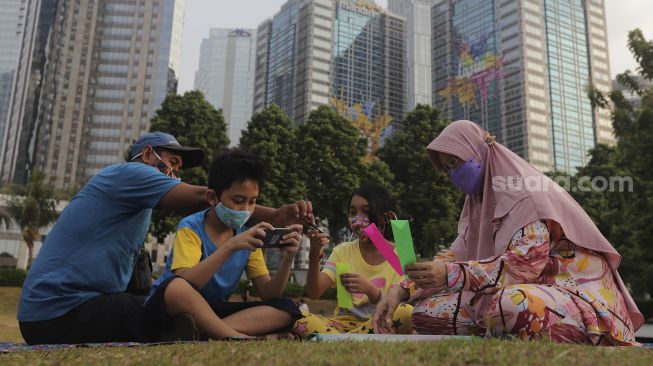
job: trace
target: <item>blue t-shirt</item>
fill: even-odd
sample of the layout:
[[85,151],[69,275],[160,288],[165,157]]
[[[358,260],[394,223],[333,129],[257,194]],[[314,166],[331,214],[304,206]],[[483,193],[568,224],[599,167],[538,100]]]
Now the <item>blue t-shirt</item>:
[[[226,302],[235,290],[244,271],[248,262],[251,252],[245,249],[234,252],[212,276],[210,280],[200,289],[200,292],[210,305],[215,303]],[[198,235],[201,241],[201,254],[200,261],[205,259],[218,249],[210,239],[204,229],[205,216],[208,211],[207,209],[184,218],[178,225],[177,231],[183,228],[188,228]],[[171,269],[172,267],[175,246],[173,246],[167,259],[165,272],[157,279],[153,285],[146,301],[153,295],[160,284],[174,275]],[[236,236],[249,228],[244,226],[236,231]]]
[[142,163],[133,162],[113,165],[98,172],[69,203],[48,235],[25,280],[20,299],[17,317],[19,321],[41,321],[59,317],[98,295],[124,292],[129,282],[137,255],[144,241],[150,221],[152,210],[166,193],[180,183],[155,169]]

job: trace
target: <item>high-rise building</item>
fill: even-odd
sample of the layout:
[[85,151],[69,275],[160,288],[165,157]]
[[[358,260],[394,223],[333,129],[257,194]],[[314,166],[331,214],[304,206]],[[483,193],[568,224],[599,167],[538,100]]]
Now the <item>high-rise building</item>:
[[256,30],[250,29],[210,29],[208,38],[202,41],[200,51],[199,67],[195,74],[194,88],[203,92],[206,98],[214,107],[222,109],[231,145],[238,145],[242,130],[246,128],[252,113],[255,61],[256,63]]
[[433,101],[435,106],[443,109],[449,119],[469,119],[477,122],[497,136],[498,140],[543,171],[557,170],[571,172],[587,163],[587,152],[598,143],[614,143],[609,111],[593,111],[586,90],[591,83],[602,92],[610,89],[610,75],[603,0],[440,0],[432,9],[432,37]]
[[277,104],[298,124],[304,123],[310,111],[321,105],[330,104],[352,109],[373,119],[379,116],[389,115],[396,120],[402,119],[405,111],[404,84],[404,52],[405,18],[386,12],[372,1],[330,0],[289,0],[273,18],[262,23],[258,29],[257,57],[254,104],[255,111],[273,103]]
[[388,0],[388,10],[406,18],[406,48],[405,52],[406,68],[406,82],[405,86],[406,92],[407,110],[412,110],[419,104],[432,105],[432,90],[431,75],[432,71],[431,62],[431,7],[439,0]]
[[26,11],[28,0],[0,0],[0,8],[3,10],[0,13],[0,144],[4,134],[9,106],[11,102],[11,93],[13,81],[17,66],[20,47],[25,20]]
[[[49,16],[38,21],[32,36],[39,39],[38,45],[24,55],[44,60],[26,68],[24,77],[16,92],[27,94],[23,101],[15,104],[16,120],[10,120],[6,130],[10,132],[4,139],[2,178],[5,182],[25,180],[30,169],[39,169],[54,178],[57,187],[68,188],[84,182],[105,166],[124,160],[125,153],[132,141],[148,130],[151,118],[168,93],[176,90],[177,73],[179,66],[185,0],[141,0],[128,2],[120,0],[90,0],[84,1],[62,0],[42,0],[40,17]],[[50,7],[43,12],[44,3]]]
[[[634,109],[640,109],[642,101],[642,96],[631,90],[625,86],[616,79],[612,81],[612,86],[613,90],[622,92],[626,101],[632,104]],[[639,86],[642,90],[648,90],[653,88],[653,80],[647,79],[640,75],[636,75],[635,79]]]
[[38,110],[45,68],[47,60],[48,38],[55,21],[55,11],[59,0],[28,0],[25,4],[24,13],[16,63],[11,89],[7,94],[10,95],[0,148],[0,183],[11,183],[26,184],[30,167],[33,163]]

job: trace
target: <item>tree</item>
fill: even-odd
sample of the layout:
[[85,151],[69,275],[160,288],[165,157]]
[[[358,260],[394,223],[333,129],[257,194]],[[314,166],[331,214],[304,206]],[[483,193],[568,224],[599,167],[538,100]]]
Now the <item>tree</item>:
[[298,152],[295,147],[296,139],[296,131],[292,126],[292,122],[278,106],[273,104],[254,115],[242,135],[240,142],[240,147],[249,151],[260,159],[266,170],[265,186],[260,195],[259,203],[273,207],[279,207],[283,205],[306,197],[306,186],[301,178]]
[[56,210],[55,190],[53,184],[47,180],[45,174],[39,171],[33,171],[26,186],[24,187],[12,187],[13,193],[8,203],[7,209],[7,213],[2,215],[0,218],[8,228],[10,220],[21,228],[21,236],[25,243],[28,249],[28,268],[32,266],[34,241],[35,242],[41,239],[41,235],[40,230],[45,227],[56,221],[58,214]]
[[[229,142],[226,132],[226,128],[221,110],[216,110],[204,97],[200,91],[194,90],[181,95],[169,94],[163,102],[152,121],[150,130],[165,132],[174,135],[181,145],[202,148],[207,156],[201,166],[189,169],[183,169],[181,176],[183,181],[190,184],[206,186],[207,182],[209,166],[212,160],[228,146]],[[149,231],[156,238],[158,243],[162,243],[167,235],[174,230],[181,217],[168,210],[156,210],[153,215]]]
[[430,256],[439,249],[452,243],[457,235],[457,223],[462,203],[462,195],[448,180],[445,176],[436,172],[427,156],[426,147],[446,126],[447,122],[441,118],[439,111],[428,106],[418,105],[416,109],[407,115],[394,133],[377,153],[395,175],[391,185],[398,191],[398,202],[405,218],[409,219],[417,252],[424,256]]
[[328,219],[328,224],[332,239],[337,240],[342,229],[347,227],[348,208],[350,196],[353,190],[359,187],[362,175],[367,167],[361,162],[367,151],[367,139],[361,137],[359,131],[348,121],[326,106],[322,106],[310,113],[307,123],[298,128],[296,147],[303,178],[307,187],[309,199],[313,202],[316,216]]
[[598,177],[627,177],[631,179],[633,191],[608,190],[601,192],[572,193],[596,223],[601,231],[623,256],[623,262],[619,269],[624,279],[631,287],[635,296],[642,296],[653,293],[653,247],[650,243],[650,239],[653,235],[653,200],[653,171],[650,159],[650,152],[653,148],[653,90],[641,81],[653,81],[653,42],[645,39],[640,30],[634,30],[629,33],[628,47],[638,62],[637,74],[627,70],[617,76],[617,80],[628,90],[641,98],[641,105],[636,106],[630,103],[620,91],[611,91],[607,97],[595,90],[589,95],[599,102],[593,105],[598,108],[604,105],[608,97],[612,105],[612,121],[617,143],[616,147],[598,146],[590,152],[591,158],[587,166],[579,170],[576,179],[581,176]]

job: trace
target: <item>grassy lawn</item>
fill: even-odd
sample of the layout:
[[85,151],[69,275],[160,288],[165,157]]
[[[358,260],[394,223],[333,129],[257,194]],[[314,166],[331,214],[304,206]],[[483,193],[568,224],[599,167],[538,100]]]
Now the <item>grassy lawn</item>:
[[20,288],[8,287],[0,287],[0,342],[23,342],[16,318],[16,313],[18,306],[18,301],[20,294]]
[[[408,366],[425,364],[442,365],[594,365],[653,365],[653,350],[638,348],[615,348],[562,345],[545,342],[520,342],[478,339],[471,341],[448,341],[412,343],[354,342],[326,343],[281,341],[247,342],[217,342],[147,347],[121,348],[94,348],[28,352],[0,355],[0,365],[36,364],[97,365],[111,364],[128,365],[197,365],[208,364],[251,365],[376,365]],[[20,289],[12,288],[0,288],[0,342],[21,341],[15,318],[16,307]],[[328,312],[331,305],[327,302],[308,304],[318,312]]]
[[5,355],[0,355],[0,364],[6,365],[21,364],[60,364],[71,365],[84,364],[201,365],[206,364],[253,365],[382,365],[403,366],[428,364],[437,365],[593,365],[653,365],[653,351],[645,349],[629,349],[601,348],[554,344],[546,342],[527,343],[492,340],[476,340],[472,341],[449,341],[414,343],[355,342],[323,343],[276,341],[239,343],[227,342],[212,342],[208,344],[195,344],[132,348],[79,349],[45,352],[33,352]]

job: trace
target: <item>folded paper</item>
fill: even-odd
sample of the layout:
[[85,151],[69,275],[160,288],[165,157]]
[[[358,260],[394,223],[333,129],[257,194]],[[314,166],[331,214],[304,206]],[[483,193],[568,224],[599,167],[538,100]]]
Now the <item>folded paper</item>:
[[391,223],[393,234],[398,255],[402,269],[405,269],[405,265],[416,263],[416,257],[412,237],[408,220],[392,220]]
[[351,309],[353,305],[352,302],[352,295],[347,291],[342,283],[340,275],[350,272],[349,263],[336,263],[336,281],[337,293],[338,307],[342,308]]
[[365,234],[371,241],[379,252],[399,275],[402,276],[404,275],[399,258],[395,252],[393,247],[387,242],[374,223],[372,223],[362,230]]

